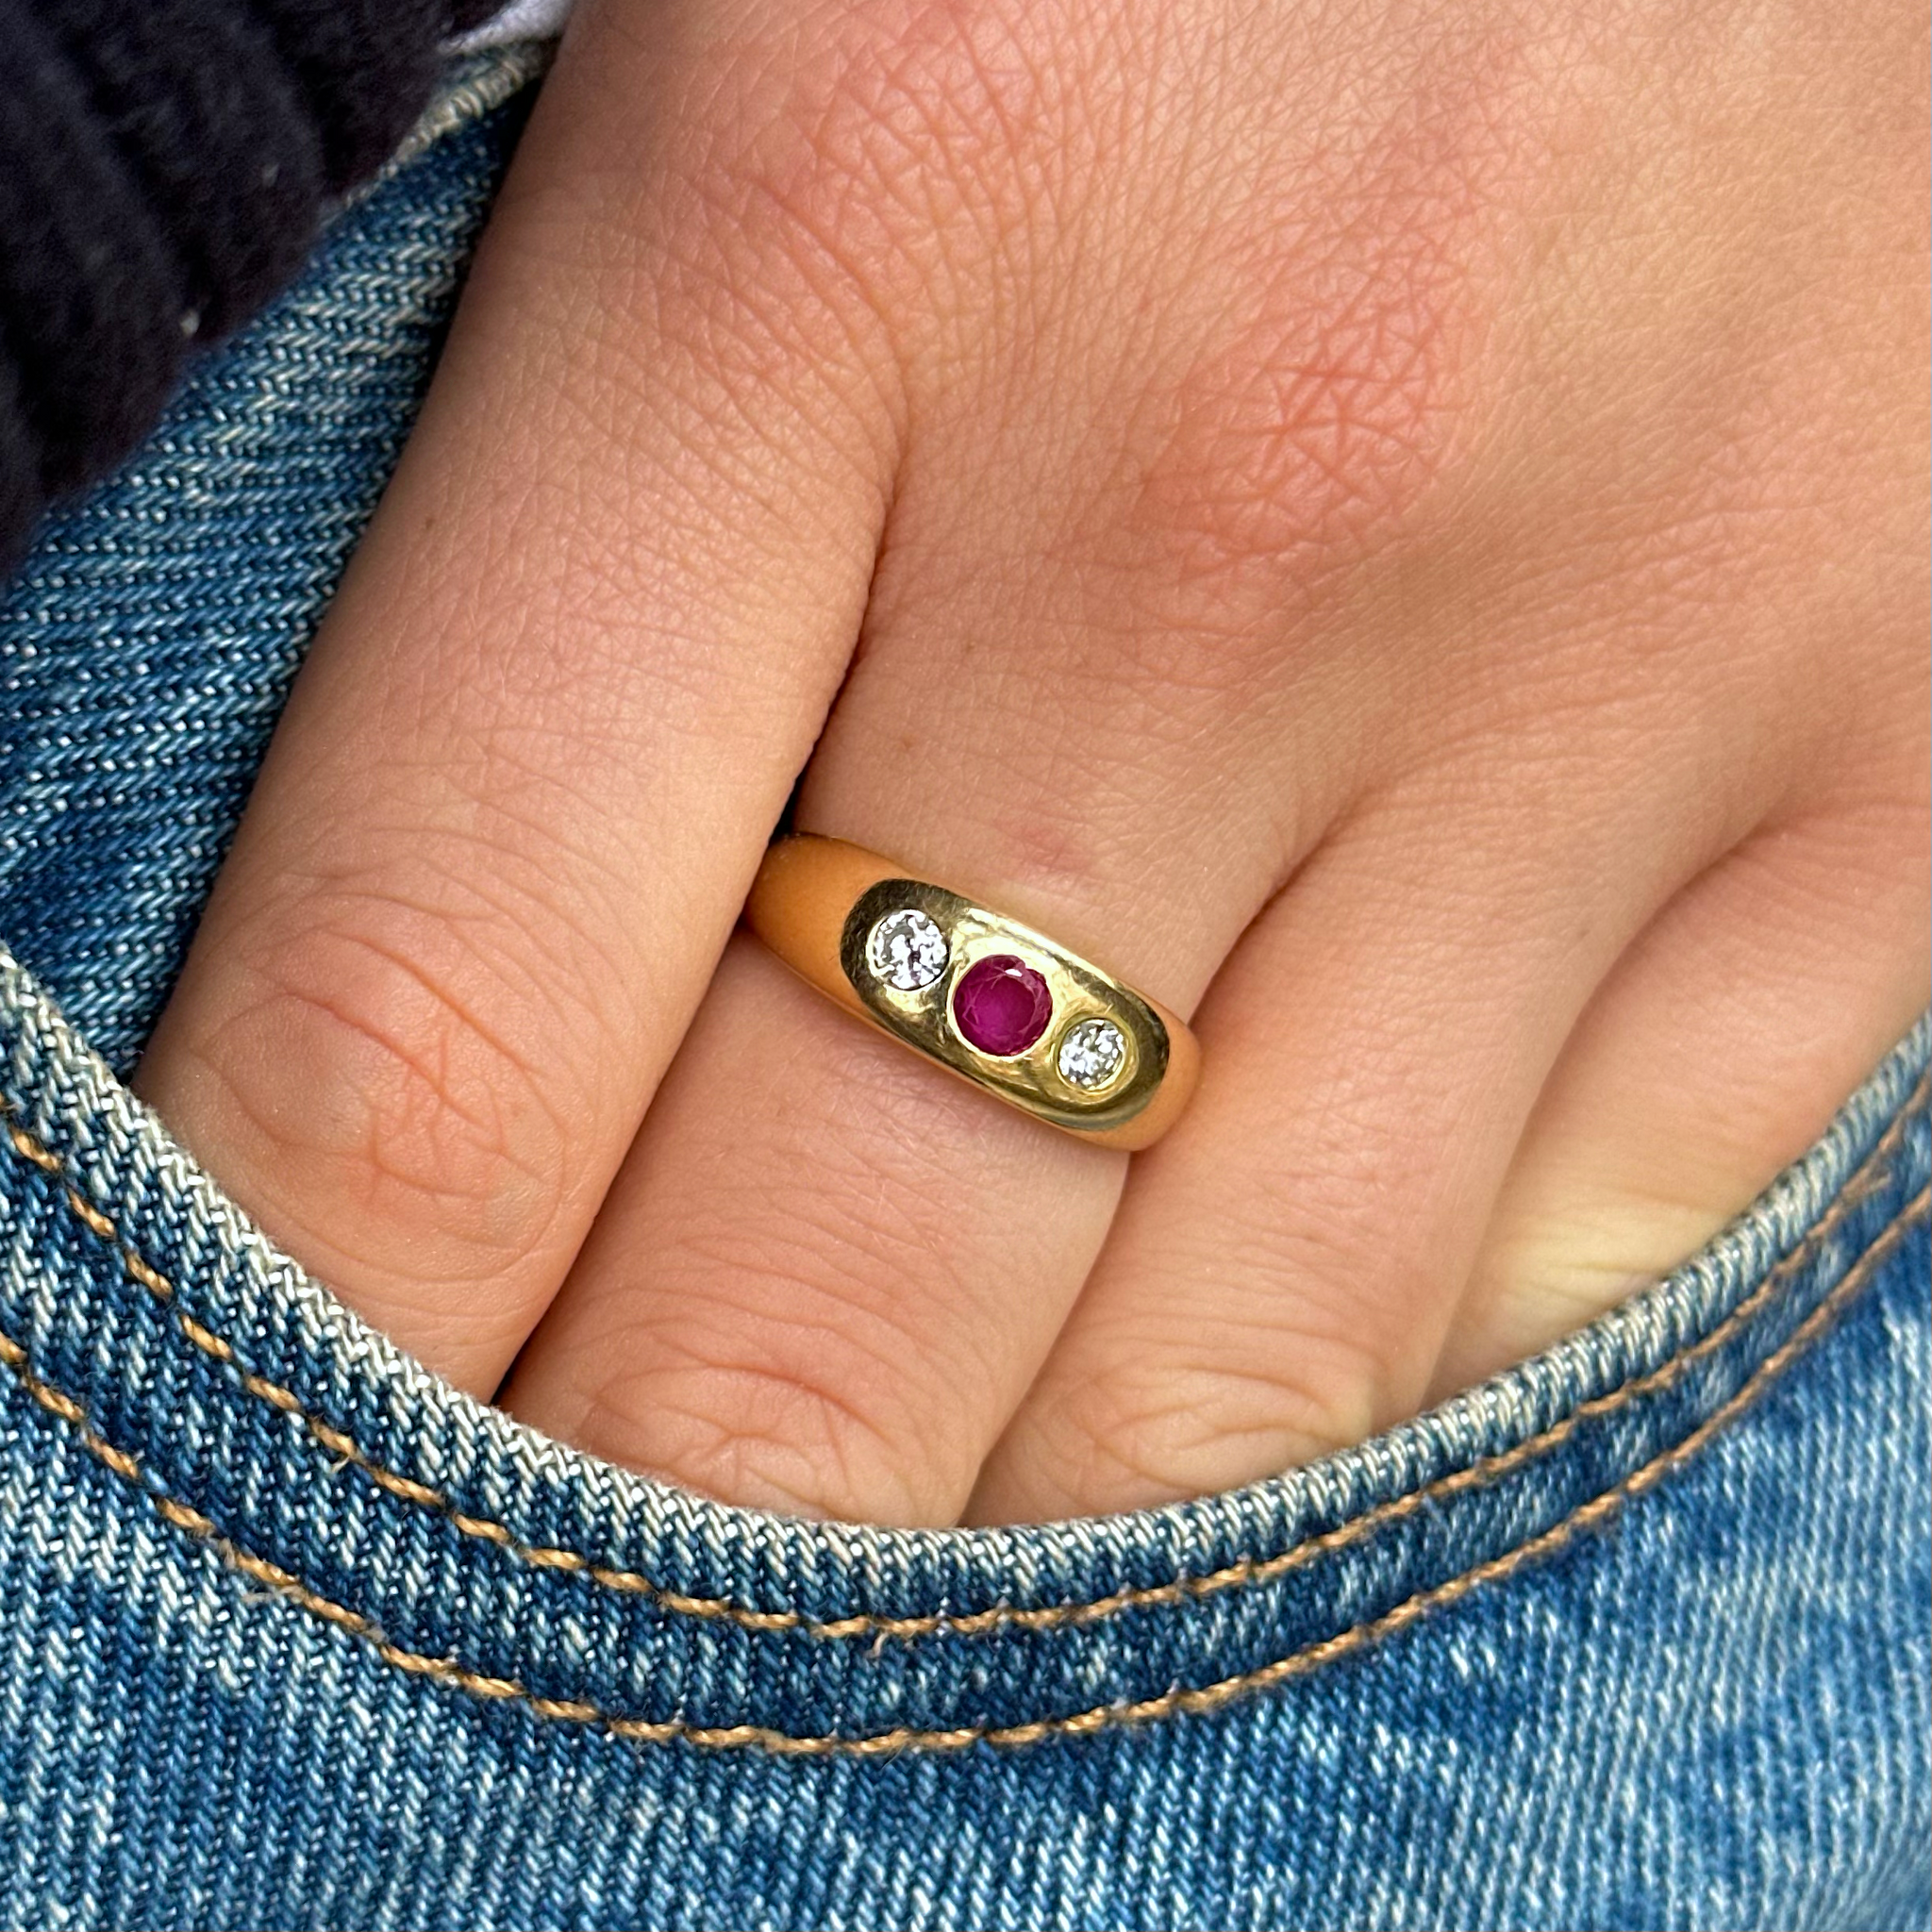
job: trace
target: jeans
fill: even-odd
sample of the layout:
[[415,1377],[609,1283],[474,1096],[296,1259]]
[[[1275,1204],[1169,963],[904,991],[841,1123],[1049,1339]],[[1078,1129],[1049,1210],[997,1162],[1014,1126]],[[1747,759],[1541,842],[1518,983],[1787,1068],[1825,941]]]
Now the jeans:
[[11,1926],[1923,1926],[1932,1880],[1927,1236],[1929,1020],[1885,1059],[1815,1147],[1704,1253],[1577,1335],[1372,1442],[1241,1491],[1130,1516],[990,1531],[914,1532],[765,1517],[649,1482],[540,1437],[430,1376],[282,1257],[122,1084],[172,980],[309,632],[399,451],[535,66],[514,49],[462,67],[409,153],[336,223],[303,283],[217,354],[121,475],[51,524],[0,608],[0,1924]]

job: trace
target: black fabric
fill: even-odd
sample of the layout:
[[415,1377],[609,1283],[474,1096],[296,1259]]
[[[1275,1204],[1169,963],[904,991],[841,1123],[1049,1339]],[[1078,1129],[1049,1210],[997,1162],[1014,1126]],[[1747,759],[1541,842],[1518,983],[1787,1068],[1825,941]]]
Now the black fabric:
[[339,190],[375,171],[398,141],[426,95],[432,75],[435,45],[450,25],[446,0],[253,0],[254,9],[273,34],[283,59],[308,99],[322,140],[325,173],[330,189]]
[[0,0],[0,571],[11,567],[49,497],[102,475],[152,426],[196,346],[231,330],[291,278],[309,249],[329,199],[375,172],[421,111],[434,79],[440,42],[494,12],[502,0]]

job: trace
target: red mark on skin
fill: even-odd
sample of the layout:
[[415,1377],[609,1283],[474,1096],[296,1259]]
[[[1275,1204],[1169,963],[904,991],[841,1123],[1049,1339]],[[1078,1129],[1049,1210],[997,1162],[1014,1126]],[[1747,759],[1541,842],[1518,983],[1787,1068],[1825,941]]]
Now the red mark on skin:
[[1526,125],[1497,99],[1512,77],[1500,55],[1474,60],[1462,50],[1452,81],[1411,91],[1394,120],[1351,141],[1339,136],[1257,186],[1224,224],[1230,245],[1206,263],[1196,299],[1218,306],[1223,319],[1197,332],[1221,347],[1188,365],[1143,418],[1155,452],[1143,470],[1132,522],[1171,554],[1183,580],[1256,563],[1309,565],[1308,550],[1346,549],[1393,526],[1441,473],[1461,437],[1486,300],[1503,178],[1523,170],[1508,130]]

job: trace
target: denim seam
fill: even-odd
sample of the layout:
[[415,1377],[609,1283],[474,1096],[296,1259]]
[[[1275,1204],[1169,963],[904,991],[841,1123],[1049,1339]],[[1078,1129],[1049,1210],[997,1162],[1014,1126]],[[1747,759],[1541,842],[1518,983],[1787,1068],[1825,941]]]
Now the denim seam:
[[207,1516],[152,1484],[136,1457],[95,1433],[81,1404],[32,1373],[23,1345],[0,1331],[0,1357],[40,1407],[75,1429],[84,1446],[114,1474],[141,1491],[165,1522],[211,1547],[223,1562],[313,1616],[370,1644],[384,1662],[408,1674],[431,1678],[481,1700],[520,1705],[541,1720],[597,1728],[622,1740],[649,1745],[681,1743],[708,1751],[755,1750],[780,1756],[857,1757],[959,1752],[978,1745],[1010,1749],[1183,1716],[1206,1714],[1368,1648],[1423,1617],[1569,1545],[1693,1457],[1822,1336],[1932,1206],[1932,1187],[1907,1203],[1819,1304],[1730,1398],[1679,1441],[1526,1541],[1437,1586],[1416,1592],[1385,1612],[1257,1667],[1201,1687],[1175,1687],[1149,1698],[1014,1724],[928,1729],[901,1726],[880,1733],[800,1735],[754,1724],[716,1726],[618,1715],[587,1701],[541,1697],[512,1678],[491,1675],[391,1642],[373,1620],[309,1589],[298,1576],[236,1544]]
[[[1025,1607],[997,1604],[976,1611],[900,1616],[860,1613],[826,1620],[670,1591],[639,1573],[608,1566],[575,1549],[522,1543],[504,1524],[463,1511],[434,1487],[391,1470],[365,1453],[352,1438],[306,1407],[291,1391],[245,1368],[228,1340],[177,1309],[179,1330],[196,1349],[234,1370],[243,1391],[300,1422],[338,1466],[355,1466],[387,1493],[443,1517],[460,1534],[491,1543],[528,1568],[583,1575],[599,1587],[645,1598],[672,1616],[727,1622],[758,1634],[793,1633],[826,1641],[866,1638],[908,1641],[938,1636],[974,1638],[1010,1628],[1039,1631],[1086,1627],[1129,1610],[1206,1599],[1228,1591],[1260,1588],[1450,1496],[1485,1486],[1559,1447],[1579,1425],[1671,1386],[1697,1361],[1728,1342],[1829,1237],[1845,1216],[1887,1183],[1885,1166],[1932,1091],[1930,1068],[1905,1099],[1891,1124],[1807,1233],[1714,1328],[1647,1373],[1586,1402],[1537,1435],[1383,1502],[1269,1558],[1246,1557],[1208,1573],[1182,1574],[1160,1584],[1126,1587],[1091,1600]],[[97,1239],[116,1248],[126,1273],[163,1302],[175,1299],[175,1285],[123,1240],[117,1224],[72,1186],[66,1162],[10,1119],[7,1134],[14,1153],[62,1183],[66,1206]]]

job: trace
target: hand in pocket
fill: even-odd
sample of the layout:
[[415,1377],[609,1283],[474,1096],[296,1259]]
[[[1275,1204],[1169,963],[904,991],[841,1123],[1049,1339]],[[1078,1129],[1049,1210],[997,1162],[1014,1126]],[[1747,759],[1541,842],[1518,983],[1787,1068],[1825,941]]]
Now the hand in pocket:
[[[1921,31],[1898,8],[1857,0],[1815,39],[1744,8],[1248,8],[1219,0],[797,8],[607,2],[575,21],[494,217],[423,420],[304,673],[140,1085],[177,1132],[291,1253],[430,1365],[570,1441],[738,1502],[897,1522],[996,1521],[1131,1507],[1238,1483],[1358,1438],[1585,1320],[1700,1243],[1807,1143],[1926,997]],[[1006,1111],[824,1003],[733,925],[798,774],[796,816],[1029,921],[1195,1020],[1203,1082],[1171,1137],[1130,1161]]]

